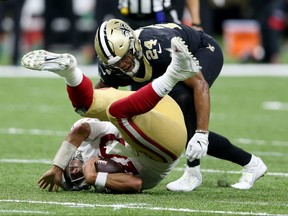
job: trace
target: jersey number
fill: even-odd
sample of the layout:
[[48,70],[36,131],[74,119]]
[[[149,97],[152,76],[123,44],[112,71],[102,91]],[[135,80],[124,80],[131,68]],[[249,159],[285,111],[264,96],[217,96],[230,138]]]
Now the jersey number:
[[[147,41],[144,42],[144,46],[149,50],[146,50],[145,55],[148,60],[154,59],[153,60],[160,58],[158,56],[159,49],[158,51],[157,48],[157,47],[153,49],[153,47],[155,47],[157,43],[157,42],[156,38],[155,40],[151,40]],[[160,49],[161,49],[160,43],[159,45]],[[160,50],[161,52],[160,53],[163,51],[161,50]]]

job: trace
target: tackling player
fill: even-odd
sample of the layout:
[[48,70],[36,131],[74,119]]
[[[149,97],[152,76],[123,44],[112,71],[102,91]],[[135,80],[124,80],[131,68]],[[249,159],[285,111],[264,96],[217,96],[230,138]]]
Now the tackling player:
[[[172,191],[191,191],[200,186],[202,182],[202,176],[200,170],[200,163],[199,159],[207,154],[215,157],[233,162],[243,167],[242,175],[239,182],[231,186],[238,189],[250,189],[258,178],[266,172],[267,168],[261,159],[235,146],[225,137],[209,130],[210,104],[210,96],[209,89],[217,78],[223,66],[223,55],[220,47],[214,39],[203,32],[184,25],[172,23],[149,26],[143,27],[134,31],[127,23],[117,19],[112,19],[103,23],[97,30],[95,38],[95,48],[100,60],[99,69],[101,80],[95,87],[99,88],[111,86],[116,88],[141,82],[150,81],[162,75],[166,70],[171,61],[170,53],[169,51],[171,38],[176,36],[182,38],[189,50],[198,60],[202,68],[200,72],[196,75],[176,84],[176,85],[169,94],[180,106],[184,115],[186,125],[188,134],[187,139],[188,141],[186,150],[187,166],[182,177],[174,182],[168,184],[167,188]],[[178,76],[181,76],[182,71],[178,70]]]
[[[177,82],[181,81],[198,73],[201,68],[198,63],[197,59],[188,51],[187,47],[180,37],[174,37],[171,41],[171,51],[172,61],[164,74],[136,92],[118,90],[113,88],[99,89],[93,89],[92,82],[79,70],[75,57],[69,54],[60,54],[50,53],[44,50],[38,50],[30,52],[23,56],[21,63],[24,67],[35,70],[47,70],[55,73],[64,78],[66,83],[68,95],[76,112],[85,117],[97,118],[102,121],[110,121],[118,129],[121,134],[122,138],[138,152],[145,155],[154,163],[157,171],[154,182],[144,182],[141,184],[148,188],[153,186],[158,182],[175,166],[185,147],[187,134],[183,116],[181,110],[175,101],[167,95]],[[69,163],[71,158],[75,153],[80,144],[78,133],[74,139],[67,139],[63,142],[54,159],[52,168],[45,173],[40,180],[40,187],[45,188],[49,186],[49,190],[58,190],[58,186],[63,186],[62,181],[62,173]],[[113,174],[98,173],[94,171],[92,175],[85,174],[85,167],[84,172],[87,183],[102,188],[107,187],[112,188]],[[180,69],[182,72],[180,76],[177,74]],[[134,187],[136,191],[140,190],[139,187]]]

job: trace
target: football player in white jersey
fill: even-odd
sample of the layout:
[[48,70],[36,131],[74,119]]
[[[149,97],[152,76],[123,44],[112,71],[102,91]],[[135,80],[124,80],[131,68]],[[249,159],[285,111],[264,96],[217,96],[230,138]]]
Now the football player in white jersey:
[[[84,118],[75,122],[71,130],[65,140],[78,146],[79,145],[78,149],[71,158],[68,165],[62,174],[62,184],[59,186],[66,190],[81,190],[90,189],[89,179],[92,178],[92,186],[94,186],[97,192],[104,192],[111,193],[116,192],[133,193],[153,188],[167,175],[176,164],[178,160],[172,163],[170,167],[164,166],[160,163],[153,160],[133,147],[123,140],[118,130],[111,122],[103,121],[93,118]],[[104,158],[112,160],[119,164],[124,170],[118,173],[108,174],[105,188],[104,187],[95,186],[94,183],[93,175],[96,175],[95,162]],[[39,187],[45,189],[48,184],[45,179],[48,175],[45,173],[39,180]],[[101,174],[106,176],[106,173]]]

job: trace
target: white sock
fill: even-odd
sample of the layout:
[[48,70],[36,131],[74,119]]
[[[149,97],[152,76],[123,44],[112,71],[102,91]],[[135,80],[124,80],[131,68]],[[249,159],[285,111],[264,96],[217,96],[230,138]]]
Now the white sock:
[[258,161],[256,156],[252,155],[250,162],[246,165],[244,167],[248,168],[247,167],[249,168],[255,166],[256,166]]
[[77,67],[75,70],[71,71],[70,71],[67,73],[63,74],[64,79],[67,84],[68,85],[72,87],[78,86],[81,82],[83,78],[83,75],[81,70]]
[[179,81],[174,79],[176,78],[171,77],[171,74],[167,73],[168,69],[169,71],[169,66],[164,74],[156,79],[152,82],[152,87],[157,94],[161,97],[163,97],[169,93],[176,84]]

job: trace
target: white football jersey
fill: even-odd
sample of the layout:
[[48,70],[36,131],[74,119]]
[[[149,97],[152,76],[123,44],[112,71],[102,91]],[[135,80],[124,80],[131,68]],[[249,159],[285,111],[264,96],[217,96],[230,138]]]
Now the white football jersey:
[[88,160],[92,157],[101,157],[113,160],[122,165],[126,172],[133,175],[139,176],[143,182],[142,186],[142,190],[149,189],[155,187],[172,169],[178,161],[176,161],[173,163],[161,163],[156,161],[149,158],[144,154],[136,150],[126,142],[122,138],[119,132],[115,126],[111,123],[106,121],[100,121],[94,118],[84,118],[79,120],[74,124],[72,128],[76,125],[82,122],[88,122],[91,128],[91,133],[88,138],[84,141],[78,149],[82,154],[84,162]]

